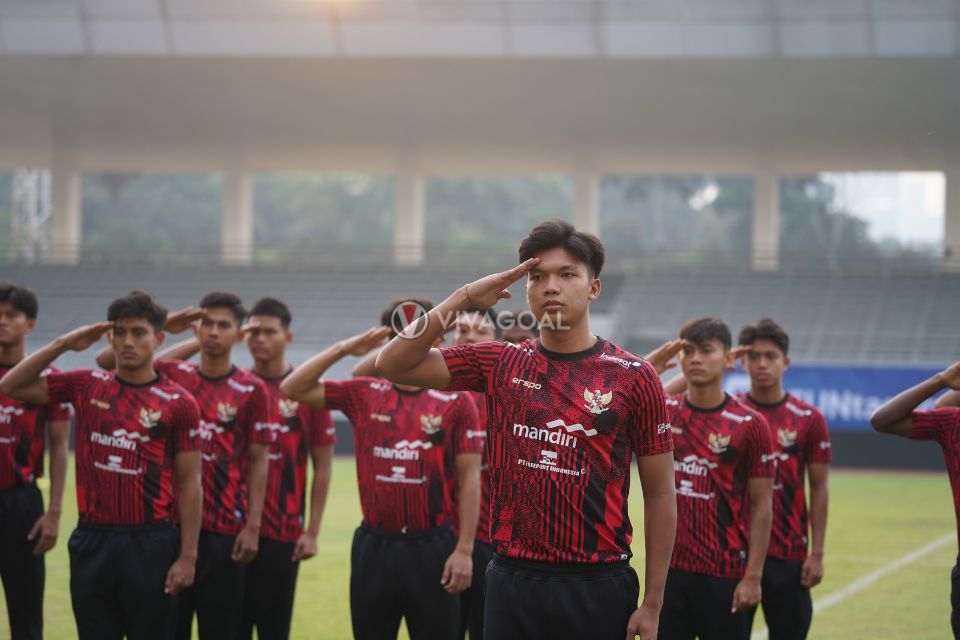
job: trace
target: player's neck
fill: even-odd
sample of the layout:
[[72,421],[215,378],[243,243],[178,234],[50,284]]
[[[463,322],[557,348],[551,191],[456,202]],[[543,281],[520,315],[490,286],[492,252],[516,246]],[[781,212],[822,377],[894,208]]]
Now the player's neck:
[[542,328],[540,339],[542,346],[549,351],[557,353],[577,353],[591,348],[596,342],[598,338],[591,333],[588,321],[583,321],[574,327]]
[[116,373],[117,377],[124,382],[136,385],[140,385],[147,384],[157,379],[159,375],[155,369],[152,358],[146,365],[134,368],[126,368],[118,366]]
[[705,385],[689,385],[686,394],[686,398],[689,404],[698,409],[711,409],[717,407],[723,403],[726,397],[722,385],[722,381],[718,383],[712,383]]
[[0,365],[14,365],[24,359],[26,355],[25,340],[21,340],[16,343],[8,345],[0,345]]
[[761,404],[765,404],[770,405],[777,404],[783,400],[786,395],[782,385],[779,383],[773,386],[762,388],[751,385],[750,395],[751,399]]
[[277,378],[284,375],[289,371],[291,367],[286,361],[284,356],[262,360],[254,359],[253,372],[263,378]]
[[209,378],[217,378],[225,376],[230,372],[233,366],[230,355],[230,350],[225,355],[209,355],[201,352],[199,371],[201,374]]

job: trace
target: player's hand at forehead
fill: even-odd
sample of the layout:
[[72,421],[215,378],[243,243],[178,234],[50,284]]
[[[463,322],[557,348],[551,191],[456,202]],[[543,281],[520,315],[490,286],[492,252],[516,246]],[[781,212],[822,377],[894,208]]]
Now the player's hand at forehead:
[[191,306],[170,313],[165,323],[164,328],[167,332],[174,333],[181,333],[194,325],[197,321],[206,316],[207,312],[206,309]]
[[362,333],[355,335],[340,342],[340,347],[344,353],[355,356],[361,356],[382,345],[392,332],[391,328],[386,326],[382,326],[369,329]]
[[686,341],[682,339],[677,339],[666,342],[646,355],[645,359],[654,367],[658,374],[664,372],[677,366],[677,362],[675,359],[684,346]]
[[948,387],[954,390],[960,390],[960,361],[958,361],[940,373],[939,376],[940,380]]
[[68,349],[76,351],[83,351],[98,341],[109,331],[113,328],[114,322],[105,321],[80,327],[69,332],[62,337],[62,341]]
[[727,367],[727,371],[735,371],[737,368],[737,364],[741,358],[749,354],[753,350],[752,345],[739,345],[734,347],[733,347],[729,353],[729,363]]
[[509,299],[513,295],[506,289],[526,275],[540,262],[540,258],[530,258],[517,266],[505,271],[487,276],[464,285],[463,290],[466,297],[467,306],[484,308],[494,306],[500,299]]

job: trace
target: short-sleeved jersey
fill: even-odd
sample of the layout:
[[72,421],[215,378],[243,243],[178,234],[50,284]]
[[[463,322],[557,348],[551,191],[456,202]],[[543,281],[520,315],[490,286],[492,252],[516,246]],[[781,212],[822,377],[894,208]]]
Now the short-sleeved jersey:
[[928,411],[915,411],[912,415],[912,429],[911,438],[917,440],[931,440],[936,442],[941,446],[951,485],[954,500],[958,531],[958,544],[960,544],[960,408],[954,407],[949,407]]
[[378,379],[361,377],[343,381],[325,381],[326,408],[343,411],[353,426],[361,508],[364,522],[373,527],[394,531],[415,531],[428,529],[449,523],[453,514],[449,477],[459,453],[481,453],[482,441],[467,436],[467,431],[477,427],[477,415],[473,401],[463,395],[432,390],[407,391],[398,389],[388,382]]
[[451,377],[448,389],[477,391],[488,396],[487,447],[490,493],[491,540],[499,554],[513,558],[550,562],[600,563],[625,560],[631,556],[632,527],[627,506],[632,455],[649,456],[670,452],[673,447],[665,409],[662,383],[650,363],[599,338],[592,347],[582,352],[565,354],[550,352],[536,339],[517,344],[491,342],[441,349]]
[[64,373],[52,373],[47,377],[49,402],[54,403],[71,403],[75,412],[75,456],[77,495],[80,523],[112,525],[138,525],[158,522],[171,518],[174,500],[175,458],[178,453],[200,450],[199,426],[200,416],[196,401],[185,389],[160,373],[153,382],[137,385],[124,382],[113,373],[95,370],[77,370]]
[[830,439],[824,417],[817,409],[792,395],[786,394],[782,401],[774,404],[759,403],[746,393],[737,396],[737,400],[763,416],[770,430],[775,462],[775,471],[773,489],[773,518],[768,556],[788,560],[805,560],[808,550],[808,515],[805,491],[806,466],[811,463],[831,463]]
[[750,504],[747,484],[751,477],[773,477],[772,445],[768,427],[763,417],[728,396],[720,406],[709,410],[697,409],[688,403],[683,393],[667,398],[675,450],[674,466],[676,479],[678,522],[671,568],[726,578],[741,578],[745,572],[748,556],[750,524]]
[[[37,405],[28,404],[0,394],[0,490],[28,485],[44,474],[43,458],[45,439],[45,427],[50,422],[70,419],[70,404],[59,404]],[[0,380],[6,375],[13,365],[0,365]],[[44,376],[58,370],[50,368],[43,372]]]
[[312,447],[334,446],[337,434],[329,411],[316,409],[289,399],[280,391],[280,384],[289,372],[282,376],[269,378],[261,377],[267,388],[267,403],[266,420],[259,428],[269,434],[270,445],[268,478],[261,530],[261,536],[284,542],[296,542],[303,532],[305,512],[307,465]]
[[201,416],[199,434],[201,440],[203,503],[202,529],[216,533],[237,534],[245,523],[248,506],[249,444],[255,443],[268,445],[273,441],[269,430],[256,428],[266,421],[267,392],[263,382],[247,370],[233,367],[227,375],[214,378],[203,375],[196,364],[188,362],[162,360],[154,363],[156,369],[182,386],[193,395],[198,404]]

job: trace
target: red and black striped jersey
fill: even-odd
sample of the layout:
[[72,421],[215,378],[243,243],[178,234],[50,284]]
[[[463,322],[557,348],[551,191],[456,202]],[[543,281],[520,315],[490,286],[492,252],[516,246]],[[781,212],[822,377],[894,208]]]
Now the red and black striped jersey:
[[749,478],[773,477],[773,453],[769,430],[762,416],[728,396],[720,406],[706,410],[692,407],[682,393],[667,399],[674,444],[678,523],[671,568],[727,578],[742,578],[748,559],[750,524]]
[[760,403],[745,393],[737,396],[738,401],[757,412],[765,418],[770,431],[775,461],[775,471],[773,489],[773,518],[768,556],[789,560],[805,560],[808,550],[808,515],[805,488],[806,467],[810,463],[831,463],[830,439],[824,417],[817,409],[792,395],[786,394],[782,401],[772,405]]
[[81,522],[114,525],[138,525],[162,521],[172,516],[174,498],[175,458],[178,453],[200,450],[199,426],[200,416],[196,401],[184,388],[161,374],[152,382],[137,385],[121,381],[115,373],[96,370],[75,370],[64,373],[52,373],[47,377],[49,402],[73,404],[75,414],[75,454],[78,509]]
[[912,413],[912,429],[911,438],[917,440],[930,440],[935,441],[941,446],[954,499],[958,530],[958,543],[960,543],[960,408],[952,407],[947,407],[930,411],[916,411]]
[[[0,490],[28,485],[44,474],[43,456],[45,445],[45,428],[49,422],[70,419],[70,409],[68,404],[60,404],[36,405],[28,404],[0,394]],[[0,380],[7,374],[14,365],[0,365]],[[58,370],[50,368],[44,372],[44,376]]]
[[268,479],[261,530],[261,536],[284,542],[296,542],[303,532],[305,512],[307,465],[313,447],[333,446],[336,439],[335,429],[329,411],[316,409],[287,398],[280,390],[280,384],[289,372],[282,376],[270,378],[260,377],[267,389],[267,407],[265,421],[257,428],[268,434],[272,443],[270,447]]
[[450,522],[453,513],[448,474],[455,473],[457,454],[481,453],[482,439],[468,437],[467,431],[477,428],[477,415],[473,401],[464,395],[424,389],[416,391],[402,390],[383,380],[371,378],[355,378],[350,380],[325,382],[326,407],[344,412],[353,427],[361,508],[364,522],[373,527],[395,531],[416,531],[436,527]]
[[609,562],[629,559],[632,530],[627,503],[632,455],[652,456],[673,450],[660,379],[649,363],[600,338],[592,348],[576,353],[562,354],[548,351],[535,339],[519,344],[492,342],[441,349],[451,377],[448,389],[474,391],[487,395],[487,457],[489,466],[491,541],[499,553],[508,557],[549,562]]
[[203,375],[196,364],[188,362],[161,360],[154,365],[157,370],[182,386],[193,395],[198,404],[201,416],[199,434],[201,440],[203,503],[202,528],[215,533],[237,534],[245,523],[248,507],[249,443],[268,444],[272,442],[271,432],[256,427],[266,421],[267,392],[263,382],[247,370],[233,367],[228,374],[214,378]]

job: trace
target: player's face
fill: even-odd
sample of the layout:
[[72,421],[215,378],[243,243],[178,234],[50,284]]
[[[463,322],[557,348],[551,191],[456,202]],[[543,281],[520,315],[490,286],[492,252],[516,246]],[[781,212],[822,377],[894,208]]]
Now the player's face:
[[778,386],[781,382],[782,376],[789,364],[789,360],[774,341],[767,339],[758,339],[751,346],[751,350],[742,359],[742,364],[750,377],[752,386],[759,389],[764,389]]
[[0,346],[14,346],[20,342],[32,331],[35,326],[35,320],[28,319],[26,315],[21,311],[8,302],[0,302]]
[[251,316],[246,326],[246,337],[248,349],[251,355],[255,360],[266,361],[282,358],[292,339],[292,335],[283,325],[279,318],[271,316]]
[[123,318],[116,321],[109,335],[110,344],[115,354],[118,370],[136,370],[151,364],[156,350],[163,343],[163,333],[157,333],[155,329],[145,318]]
[[473,344],[495,340],[496,336],[495,327],[491,321],[486,315],[477,313],[471,313],[467,314],[461,314],[456,320],[453,340],[455,345]]
[[230,309],[219,307],[206,308],[206,314],[201,320],[196,330],[196,334],[200,344],[201,351],[205,354],[211,356],[224,356],[228,354],[233,346],[242,336],[239,323]]
[[588,267],[575,256],[563,248],[555,248],[536,255],[541,261],[529,273],[526,285],[527,300],[531,311],[535,314],[544,330],[569,328],[578,324],[585,316],[590,302],[599,296],[601,286],[598,278],[592,277]]
[[679,357],[684,376],[690,385],[708,385],[722,379],[728,360],[728,354],[722,342],[716,339],[709,339],[699,344],[688,342],[684,345]]

